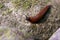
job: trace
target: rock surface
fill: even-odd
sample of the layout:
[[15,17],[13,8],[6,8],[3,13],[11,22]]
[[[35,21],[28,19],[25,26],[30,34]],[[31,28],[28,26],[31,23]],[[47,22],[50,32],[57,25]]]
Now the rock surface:
[[60,40],[60,28],[54,33],[53,34],[49,40]]

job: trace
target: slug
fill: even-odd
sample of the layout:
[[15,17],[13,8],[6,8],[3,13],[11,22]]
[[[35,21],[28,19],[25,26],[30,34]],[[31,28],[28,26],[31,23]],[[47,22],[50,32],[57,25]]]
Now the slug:
[[37,15],[32,17],[27,17],[26,15],[26,20],[32,23],[36,23],[44,16],[51,6],[52,5],[48,5],[40,11]]

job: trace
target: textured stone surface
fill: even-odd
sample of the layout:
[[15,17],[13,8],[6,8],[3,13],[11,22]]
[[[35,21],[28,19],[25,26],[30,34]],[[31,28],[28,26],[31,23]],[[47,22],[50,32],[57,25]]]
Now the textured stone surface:
[[53,34],[50,38],[49,40],[60,40],[60,28],[54,33]]

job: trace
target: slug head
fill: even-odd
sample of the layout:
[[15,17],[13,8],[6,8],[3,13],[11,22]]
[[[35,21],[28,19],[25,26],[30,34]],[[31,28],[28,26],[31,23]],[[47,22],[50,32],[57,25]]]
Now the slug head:
[[30,17],[27,17],[26,15],[26,20],[29,21],[30,21]]

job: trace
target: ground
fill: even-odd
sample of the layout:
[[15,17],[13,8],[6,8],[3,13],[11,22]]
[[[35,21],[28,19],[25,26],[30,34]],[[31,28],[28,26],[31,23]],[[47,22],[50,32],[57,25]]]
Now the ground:
[[[49,39],[54,32],[60,27],[60,0],[0,0],[0,40],[49,40]],[[51,4],[52,6],[51,11],[46,21],[42,23],[37,24],[33,24],[27,21],[25,15],[30,16],[34,16],[43,8],[47,5],[48,5]]]

